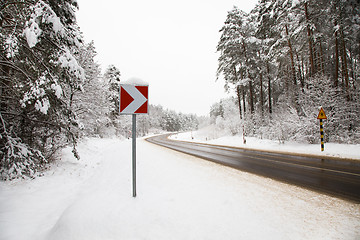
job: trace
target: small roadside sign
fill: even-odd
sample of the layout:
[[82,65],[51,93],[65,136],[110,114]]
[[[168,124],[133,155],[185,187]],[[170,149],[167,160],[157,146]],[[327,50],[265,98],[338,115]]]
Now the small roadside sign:
[[319,112],[319,113],[317,117],[318,120],[319,118],[320,124],[320,129],[321,145],[321,151],[324,151],[324,137],[323,122],[324,118],[326,121],[327,117],[325,113],[323,108],[321,106]]
[[319,113],[317,117],[317,119],[327,119],[326,115],[323,108],[321,106]]

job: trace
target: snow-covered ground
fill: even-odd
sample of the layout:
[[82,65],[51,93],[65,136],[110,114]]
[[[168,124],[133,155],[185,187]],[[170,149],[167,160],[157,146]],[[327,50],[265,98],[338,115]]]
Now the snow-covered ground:
[[204,239],[360,239],[360,205],[314,192],[266,178],[243,172],[160,147],[138,139],[137,143],[138,196],[133,199],[131,189],[131,141],[115,139],[88,139],[79,145],[80,161],[75,160],[71,154],[71,148],[63,151],[62,160],[58,162],[42,177],[36,179],[0,183],[0,240],[85,239]]
[[170,136],[171,139],[197,142],[220,145],[266,150],[282,152],[287,152],[303,154],[307,154],[343,158],[356,160],[360,160],[360,144],[347,144],[325,143],[325,147],[322,153],[320,144],[314,144],[300,143],[288,141],[281,143],[275,140],[261,139],[250,137],[245,137],[246,141],[246,144],[243,143],[243,135],[229,136],[220,133],[210,126],[193,132],[185,132]]

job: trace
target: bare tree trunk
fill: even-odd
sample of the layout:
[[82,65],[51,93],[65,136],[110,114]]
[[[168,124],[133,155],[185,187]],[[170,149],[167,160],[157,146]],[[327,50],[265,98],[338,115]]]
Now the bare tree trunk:
[[[241,86],[237,85],[237,89],[236,89],[238,101],[239,111],[240,119],[242,119],[242,113],[241,102],[241,98],[240,87]],[[237,73],[235,65],[233,66],[234,72],[234,73],[236,81],[238,81]]]
[[344,72],[344,83],[345,91],[346,91],[348,96],[347,96],[349,99],[349,76],[348,72],[347,57],[346,49],[345,44],[344,35],[342,30],[341,32],[341,39],[342,55],[342,59]]
[[302,62],[300,62],[299,56],[300,55],[296,54],[297,60],[299,64],[298,65],[299,78],[302,89],[303,92],[304,90],[304,85],[305,87],[304,78],[304,74],[302,68],[301,70]]
[[246,108],[246,100],[245,102],[246,97],[245,90],[244,91],[244,86],[242,86],[241,89],[242,90],[243,102],[244,116],[245,118]]
[[241,99],[241,92],[239,84],[237,87],[237,95],[238,101],[239,111],[240,119],[242,119],[242,114]]
[[[310,69],[310,76],[313,76],[315,74],[315,70],[314,57],[313,50],[312,37],[311,30],[309,26],[309,24],[307,24],[307,33],[308,39],[309,51]],[[304,2],[305,10],[305,17],[307,22],[309,23],[309,16],[308,11],[307,2]]]
[[297,85],[296,78],[295,65],[294,60],[293,51],[291,43],[288,29],[287,24],[285,24],[285,28],[286,32],[288,45],[289,49],[290,58],[291,62],[291,69],[293,81],[294,85]]
[[[254,106],[253,95],[254,95],[253,93],[252,78],[251,78],[249,70],[247,71],[248,75],[249,80],[250,78],[249,85],[249,93],[250,101],[249,99],[251,113],[254,113]],[[248,61],[248,60],[246,52],[246,48],[244,40],[242,40],[242,44],[243,48],[246,61],[247,63]]]
[[304,88],[305,86],[305,81],[306,71],[306,67],[304,63],[304,58],[305,57],[301,56],[301,69],[303,82],[304,84]]
[[253,87],[252,80],[250,80],[249,83],[249,90],[250,96],[249,94],[250,99],[250,101],[249,99],[251,113],[254,113],[254,100],[253,96],[254,98],[253,94],[254,96]]
[[272,112],[272,101],[271,96],[272,98],[271,93],[271,84],[270,71],[269,64],[267,61],[267,67],[268,83],[268,99],[269,111],[270,115]]
[[260,97],[261,113],[263,116],[264,108],[263,110],[264,105],[264,101],[263,90],[263,76],[261,72],[260,75]]
[[356,64],[356,57],[355,59],[351,51],[348,53],[350,54],[349,58],[350,64],[349,63],[350,67],[349,68],[350,72],[350,76],[352,80],[353,79],[352,83],[352,87],[355,91],[356,89],[356,87],[355,83],[357,82],[356,79],[355,69],[357,65],[356,66],[357,62]]
[[[336,30],[334,34],[335,38],[335,64],[334,81],[334,86],[336,87],[338,86],[339,70],[339,51],[338,34],[338,30]],[[335,19],[335,27],[337,26],[337,22]]]

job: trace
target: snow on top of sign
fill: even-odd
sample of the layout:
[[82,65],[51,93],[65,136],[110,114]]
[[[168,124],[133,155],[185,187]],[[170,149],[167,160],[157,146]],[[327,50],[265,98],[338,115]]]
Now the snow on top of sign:
[[130,78],[126,81],[122,82],[122,84],[126,84],[140,86],[148,86],[149,84],[149,83],[139,78]]

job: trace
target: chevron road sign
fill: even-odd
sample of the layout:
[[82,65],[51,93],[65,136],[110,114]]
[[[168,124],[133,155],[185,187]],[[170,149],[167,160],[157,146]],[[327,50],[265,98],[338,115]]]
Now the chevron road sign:
[[148,113],[148,86],[140,86],[129,84],[120,84],[120,114],[144,114]]
[[120,84],[120,114],[132,114],[132,179],[133,193],[133,197],[136,197],[136,137],[136,114],[148,114],[148,84],[145,84],[142,80],[138,79],[130,79],[127,84]]

